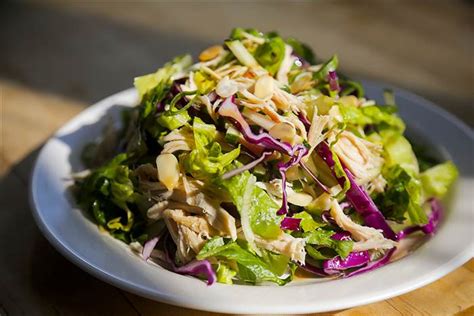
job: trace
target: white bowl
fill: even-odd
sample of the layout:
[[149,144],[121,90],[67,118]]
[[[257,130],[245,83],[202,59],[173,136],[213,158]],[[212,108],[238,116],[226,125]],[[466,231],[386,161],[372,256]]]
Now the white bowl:
[[[126,245],[101,232],[74,204],[67,190],[71,172],[81,170],[79,155],[83,146],[100,135],[106,121],[105,117],[111,115],[118,123],[120,109],[124,106],[134,106],[137,97],[135,90],[129,89],[109,97],[85,110],[60,129],[43,147],[36,162],[31,180],[31,202],[34,216],[38,225],[51,244],[70,260],[88,272],[105,281],[123,289],[151,299],[185,307],[209,311],[235,313],[304,313],[337,310],[382,300],[414,290],[438,279],[460,266],[473,256],[473,202],[472,195],[474,191],[473,135],[471,130],[450,114],[419,97],[395,88],[400,113],[412,133],[443,154],[449,156],[459,168],[460,178],[451,195],[450,202],[445,204],[447,213],[438,233],[410,255],[374,271],[347,279],[320,281],[313,279],[293,282],[283,287],[271,286],[224,285],[220,284],[209,286],[197,279],[172,273],[158,266],[148,264],[132,253]],[[381,100],[384,86],[366,81],[364,85],[370,98]]]

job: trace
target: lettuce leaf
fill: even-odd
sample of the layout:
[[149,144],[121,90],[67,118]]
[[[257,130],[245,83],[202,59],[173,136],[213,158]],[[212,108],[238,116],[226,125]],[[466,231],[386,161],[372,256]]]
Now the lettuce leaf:
[[375,201],[387,218],[399,222],[403,222],[406,218],[407,213],[412,224],[426,224],[428,219],[422,207],[422,203],[423,203],[421,182],[410,172],[409,172],[399,165],[396,165],[385,170],[383,174],[385,179],[387,180],[387,186],[385,192],[377,196]]
[[379,106],[375,105],[371,106],[359,107],[350,106],[339,104],[338,107],[345,123],[351,125],[359,125],[364,127],[368,125],[375,125],[381,130],[388,128],[396,131],[402,134],[405,129],[405,125],[401,119],[395,114],[396,110],[393,106]]
[[247,249],[246,244],[240,244],[236,242],[219,237],[215,237],[207,242],[196,257],[199,261],[207,258],[214,257],[218,259],[223,259],[236,262],[239,268],[238,275],[239,279],[245,282],[254,284],[264,281],[268,281],[283,285],[290,281],[291,278],[282,279],[281,276],[288,265],[290,259],[285,256],[276,254],[263,250],[264,255],[259,257]]
[[182,71],[191,65],[192,59],[190,55],[183,55],[175,58],[170,62],[169,62],[163,67],[159,69],[154,73],[134,78],[134,85],[137,90],[139,95],[139,99],[142,100],[145,95],[160,84],[169,84],[172,80],[172,76]]
[[[79,190],[77,196],[78,203],[92,214],[96,222],[101,226],[108,229],[112,232],[117,231],[130,232],[134,223],[134,215],[127,204],[134,202],[134,188],[133,183],[130,178],[130,170],[126,164],[127,154],[120,154],[105,165],[95,170],[87,177],[78,183]],[[120,239],[127,240],[125,236]]]
[[447,192],[452,183],[457,179],[458,175],[458,171],[455,165],[450,161],[437,165],[421,173],[420,178],[425,196],[428,197],[437,197],[442,198]]
[[307,45],[301,42],[294,38],[290,38],[292,37],[286,39],[286,43],[292,47],[293,48],[293,52],[306,61],[311,64],[315,64],[316,63],[315,56],[311,48]]
[[263,44],[258,47],[255,52],[255,58],[258,63],[268,71],[269,71],[271,75],[275,75],[278,71],[283,60],[285,56],[285,43],[282,38],[277,36],[270,38]]
[[384,131],[379,134],[382,136],[385,153],[386,162],[385,167],[390,167],[398,165],[412,175],[418,175],[419,171],[418,161],[414,153],[411,145],[409,141],[402,135],[398,133],[389,131]]
[[185,170],[191,174],[196,178],[204,180],[210,179],[214,176],[222,174],[226,169],[240,154],[240,146],[226,153],[222,153],[221,145],[216,141],[217,135],[216,127],[211,124],[206,124],[199,118],[195,116],[193,123],[193,129],[195,148],[189,153],[183,156],[182,160]]
[[[311,250],[318,250],[322,248],[329,248],[333,250],[340,256],[343,258],[347,257],[352,250],[353,246],[353,240],[336,240],[331,238],[335,232],[331,230],[327,230],[319,228],[309,232],[305,232],[303,235],[307,242],[307,244],[314,245],[314,248]],[[317,256],[315,251],[313,252],[314,256]]]
[[337,69],[338,65],[338,59],[337,55],[334,55],[327,61],[323,64],[319,70],[313,73],[313,77],[314,79],[319,81],[323,81],[327,80],[328,75],[330,70],[331,71],[335,71]]
[[[252,231],[261,236],[267,238],[276,238],[281,233],[280,224],[282,217],[276,214],[280,206],[262,189],[256,186],[255,186],[251,195],[250,220]],[[220,185],[226,189],[239,213],[243,206],[243,198],[246,185],[251,179],[255,180],[255,176],[246,171],[229,179],[221,181]]]
[[220,262],[216,270],[217,278],[217,282],[225,284],[233,284],[232,278],[233,279],[237,273],[236,271],[230,268],[227,264]]
[[301,212],[296,214],[291,217],[301,219],[300,226],[302,228],[303,232],[307,232],[315,230],[315,229],[320,227],[325,226],[325,224],[318,222],[316,222],[310,214],[304,211]]

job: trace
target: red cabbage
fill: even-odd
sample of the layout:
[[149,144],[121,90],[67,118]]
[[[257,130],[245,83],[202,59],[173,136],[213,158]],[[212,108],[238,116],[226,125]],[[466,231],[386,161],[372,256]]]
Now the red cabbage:
[[300,228],[301,218],[297,218],[285,217],[281,222],[280,226],[282,230],[283,229],[287,230],[298,231]]
[[248,142],[254,144],[259,145],[269,150],[276,150],[292,157],[295,151],[293,147],[289,144],[284,142],[279,141],[274,138],[267,133],[263,133],[256,135],[253,133],[250,127],[238,109],[237,105],[234,102],[234,97],[230,97],[225,99],[219,108],[218,113],[220,116],[230,118]]
[[305,155],[308,153],[308,149],[303,145],[297,145],[294,147],[298,152],[292,156],[288,162],[284,163],[281,162],[276,165],[281,175],[282,181],[282,204],[281,208],[277,212],[278,215],[283,215],[288,213],[287,193],[286,190],[286,173],[289,168],[299,163],[303,157]]
[[311,123],[305,115],[301,112],[299,112],[298,115],[299,120],[302,122],[305,127],[306,131],[308,132],[311,126]]
[[328,274],[337,274],[341,272],[338,272],[347,269],[359,267],[367,264],[370,260],[370,256],[368,251],[361,251],[359,252],[351,252],[347,257],[343,259],[339,256],[337,256],[331,259],[324,261],[323,266],[324,271]]
[[222,174],[222,179],[228,179],[245,171],[253,168],[256,166],[266,158],[272,154],[272,152],[267,151],[262,153],[261,157],[241,167],[232,170],[227,172],[223,175]]
[[324,269],[314,266],[307,262],[303,265],[299,265],[300,268],[308,272],[316,275],[322,277],[327,277],[328,275],[324,270]]
[[308,174],[323,191],[328,193],[329,191],[329,190],[314,174],[301,160],[299,163],[299,164],[304,171]]
[[335,240],[341,241],[342,240],[351,240],[351,236],[349,232],[345,231],[341,232],[338,232],[332,235],[331,238]]
[[159,240],[159,237],[155,237],[145,242],[145,243],[143,247],[142,254],[143,257],[145,261],[148,260],[152,252]]
[[216,280],[216,275],[209,261],[207,260],[195,260],[187,264],[179,267],[174,266],[173,268],[174,272],[187,275],[200,276],[205,276],[207,279],[207,284],[212,285]]
[[417,231],[421,231],[427,235],[431,235],[435,233],[443,214],[443,209],[441,204],[438,199],[433,198],[429,200],[431,207],[431,212],[428,218],[428,223],[424,225],[417,225],[408,227],[404,229],[398,233],[398,239],[400,240]]
[[338,77],[336,71],[332,70],[328,72],[328,80],[330,88],[330,90],[335,91],[340,91],[340,87],[338,81]]
[[[350,183],[350,187],[346,194],[347,199],[361,216],[364,220],[364,222],[367,226],[382,230],[384,237],[394,240],[397,240],[397,236],[386,221],[383,215],[379,210],[364,188],[363,188],[356,183],[354,178],[350,171],[343,165],[343,171],[345,172]],[[334,169],[335,163],[332,156],[332,153],[327,143],[323,142],[318,145],[317,150],[318,153],[321,157],[332,170],[335,176]],[[340,185],[344,186],[345,179],[342,177],[336,177]]]
[[165,245],[164,250],[166,261],[165,263],[169,266],[171,270],[179,274],[197,276],[195,277],[203,276],[207,278],[207,285],[212,285],[217,279],[216,274],[208,260],[194,260],[186,265],[180,266],[176,266],[174,256],[174,252],[171,248],[172,244],[170,241],[169,234],[165,235]]
[[376,269],[388,263],[396,248],[391,248],[393,249],[388,250],[381,258],[375,261],[370,262],[365,266],[355,271],[349,273],[344,276],[345,277],[350,277],[366,272]]

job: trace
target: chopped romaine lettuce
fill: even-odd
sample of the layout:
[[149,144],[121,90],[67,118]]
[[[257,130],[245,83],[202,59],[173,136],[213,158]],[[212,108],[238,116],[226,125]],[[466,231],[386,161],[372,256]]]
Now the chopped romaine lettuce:
[[448,189],[458,176],[458,171],[455,165],[450,161],[437,165],[421,173],[420,178],[423,188],[424,195],[427,197],[437,197],[441,198],[445,195]]

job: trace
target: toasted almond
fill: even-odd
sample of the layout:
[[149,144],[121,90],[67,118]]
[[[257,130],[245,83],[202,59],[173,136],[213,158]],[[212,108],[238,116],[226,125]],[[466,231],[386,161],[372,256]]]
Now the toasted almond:
[[296,130],[294,126],[290,123],[286,122],[282,122],[274,125],[269,131],[269,133],[271,136],[286,142],[293,144],[295,139],[296,134]]
[[237,83],[233,80],[229,79],[228,77],[224,77],[224,78],[220,80],[216,87],[216,92],[220,97],[225,98],[229,97],[233,95],[238,91],[238,87]]
[[202,61],[202,62],[211,60],[217,57],[223,51],[223,47],[219,45],[215,45],[208,48],[201,52],[199,56],[199,60]]
[[171,191],[178,185],[180,174],[179,170],[179,166],[177,158],[172,154],[161,154],[156,158],[157,172],[159,181],[165,185],[167,189]]
[[274,80],[271,76],[267,75],[265,75],[258,78],[255,84],[254,95],[261,99],[269,99],[272,97],[274,89]]

